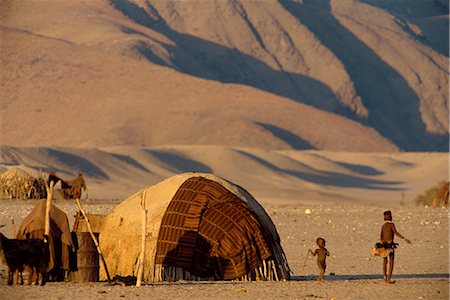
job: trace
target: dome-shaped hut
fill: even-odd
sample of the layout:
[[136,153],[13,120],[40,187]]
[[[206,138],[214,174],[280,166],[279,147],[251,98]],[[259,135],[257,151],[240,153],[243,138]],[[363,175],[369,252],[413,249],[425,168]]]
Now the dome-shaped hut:
[[[125,276],[134,275],[141,247],[142,210],[141,203],[145,202],[145,206],[148,211],[145,261],[143,281],[203,280],[282,280],[289,279],[289,267],[280,243],[280,238],[272,221],[260,204],[244,189],[232,183],[211,174],[197,173],[184,173],[169,178],[153,186],[143,189],[122,202],[103,220],[99,228],[100,234],[100,243],[111,277],[115,275]],[[100,278],[106,280],[106,273],[102,270]]]

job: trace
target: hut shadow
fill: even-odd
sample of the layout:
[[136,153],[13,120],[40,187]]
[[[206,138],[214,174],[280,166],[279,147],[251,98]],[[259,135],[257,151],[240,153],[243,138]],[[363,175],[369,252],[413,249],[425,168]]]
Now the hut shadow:
[[[353,275],[326,275],[326,281],[347,281],[368,280],[383,280],[383,275],[379,274],[357,274]],[[446,273],[430,273],[426,274],[394,274],[391,279],[433,279],[433,278],[437,279],[441,278],[442,279],[449,279],[450,274]],[[293,275],[295,276],[291,276],[291,280],[296,281],[315,281],[317,278],[317,276],[310,275],[306,276],[297,276]]]

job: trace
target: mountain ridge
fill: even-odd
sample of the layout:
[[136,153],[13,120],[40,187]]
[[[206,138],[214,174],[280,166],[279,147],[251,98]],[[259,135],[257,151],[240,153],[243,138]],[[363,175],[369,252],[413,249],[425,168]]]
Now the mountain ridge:
[[[169,1],[104,1],[71,3],[39,2],[26,5],[12,1],[3,3],[0,26],[2,81],[2,101],[0,113],[2,125],[1,144],[23,146],[99,147],[121,145],[152,146],[171,144],[236,146],[269,149],[309,149],[345,151],[448,151],[448,56],[442,55],[431,39],[427,41],[423,18],[442,31],[446,29],[441,21],[431,22],[428,17],[440,14],[449,21],[444,9],[435,6],[418,18],[404,0],[397,7],[385,2],[363,1],[288,1],[256,3],[249,1],[189,2]],[[423,36],[419,39],[412,34],[411,28]]]

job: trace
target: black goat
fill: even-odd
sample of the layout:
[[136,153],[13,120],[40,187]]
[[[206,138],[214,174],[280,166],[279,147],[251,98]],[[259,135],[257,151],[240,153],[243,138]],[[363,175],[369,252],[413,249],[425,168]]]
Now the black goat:
[[[17,239],[8,239],[0,232],[0,257],[8,267],[8,279],[7,284],[12,286],[13,282],[14,273],[18,272],[19,277],[25,268],[29,273],[28,280],[28,284],[31,284],[36,271],[36,285],[39,285],[39,275],[42,275],[41,285],[45,285],[47,278],[47,271],[49,259],[49,251],[48,244],[39,239],[27,239],[23,240]],[[23,279],[21,278],[21,284],[23,284]],[[17,277],[16,283],[18,283],[18,279]]]

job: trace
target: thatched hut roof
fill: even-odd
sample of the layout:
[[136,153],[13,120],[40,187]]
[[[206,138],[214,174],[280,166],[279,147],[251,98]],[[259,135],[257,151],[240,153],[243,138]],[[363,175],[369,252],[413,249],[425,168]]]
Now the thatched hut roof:
[[[203,280],[214,279],[219,280],[242,279],[281,280],[289,278],[289,268],[275,226],[261,205],[244,189],[232,183],[211,174],[199,173],[184,173],[169,178],[153,186],[143,189],[122,202],[104,219],[100,227],[100,244],[111,276],[118,275],[125,276],[134,274],[141,247],[141,200],[148,210],[146,248],[144,270],[144,281],[176,280],[180,279],[191,280]],[[106,278],[104,270],[101,274],[102,279]]]
[[20,168],[15,167],[8,169],[4,172],[0,174],[0,198],[5,198],[9,199],[13,198],[20,199],[28,199],[32,198],[39,199],[46,197],[45,185],[41,175],[37,177],[33,177],[30,173]]
[[449,182],[447,181],[437,190],[433,198],[432,202],[432,206],[435,207],[448,207],[449,205]]

